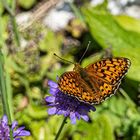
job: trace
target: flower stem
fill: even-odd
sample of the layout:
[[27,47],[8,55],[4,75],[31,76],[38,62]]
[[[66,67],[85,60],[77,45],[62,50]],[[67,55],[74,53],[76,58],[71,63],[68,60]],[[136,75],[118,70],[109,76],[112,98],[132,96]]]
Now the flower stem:
[[[6,114],[8,118],[8,122],[11,126],[12,122],[10,111],[8,102],[7,97],[8,99],[7,94],[7,92],[5,79],[4,64],[4,56],[2,52],[1,51],[0,49],[0,93],[2,98],[3,108],[4,114]],[[13,138],[12,131],[11,129],[10,132],[10,139],[13,140],[15,140]]]
[[121,93],[127,100],[130,107],[137,112],[136,105],[135,104],[128,95],[122,88],[119,88],[119,90]]
[[15,14],[14,10],[15,12],[15,0],[12,1],[12,7],[9,6],[7,0],[1,0],[2,5],[7,11],[11,20],[12,25],[13,29],[13,32],[15,36],[16,45],[19,46],[20,46],[20,38],[17,27],[18,27],[16,23]]
[[60,127],[54,140],[58,140],[60,134],[62,130],[63,129],[67,119],[67,117],[65,117]]

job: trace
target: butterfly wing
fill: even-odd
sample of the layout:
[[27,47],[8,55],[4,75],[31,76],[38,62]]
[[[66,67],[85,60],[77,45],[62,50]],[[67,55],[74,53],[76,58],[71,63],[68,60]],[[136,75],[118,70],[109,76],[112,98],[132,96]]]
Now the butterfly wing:
[[84,80],[84,78],[83,80],[78,72],[70,71],[71,72],[66,72],[60,76],[58,83],[58,86],[61,92],[62,91],[64,93],[69,95],[72,96],[76,97],[78,100],[88,103],[92,104],[94,99],[95,101],[96,99],[93,95],[93,89],[90,88]]
[[111,95],[115,93],[115,92],[118,88],[121,82],[121,80],[127,72],[129,67],[130,67],[130,60],[126,58],[106,58],[108,59],[104,59],[93,64],[91,64],[85,68],[85,70],[88,74],[90,78],[90,82],[91,80],[94,84],[95,82],[97,86],[96,86],[98,90],[97,91],[95,96],[96,96],[98,100],[97,102],[99,103]]
[[130,60],[126,58],[106,58],[108,59],[104,59],[93,64],[91,64],[85,68],[86,72],[91,74],[96,77],[98,77],[98,79],[102,79],[105,82],[109,84],[114,85],[118,83],[124,76],[127,72],[129,67],[130,67]]

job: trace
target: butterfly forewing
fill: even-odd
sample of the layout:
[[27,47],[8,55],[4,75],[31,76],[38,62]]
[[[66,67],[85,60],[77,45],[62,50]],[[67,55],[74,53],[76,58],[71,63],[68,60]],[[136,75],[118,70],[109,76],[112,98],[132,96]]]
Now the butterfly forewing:
[[92,89],[90,89],[90,88],[84,80],[85,79],[82,79],[79,73],[72,71],[71,72],[67,72],[61,75],[61,77],[59,79],[58,84],[59,88],[62,92],[71,96],[73,96],[80,100],[80,101],[84,101],[85,99],[85,102],[90,103],[92,103],[94,99],[92,98],[94,98]]
[[[115,92],[118,88],[120,84],[121,80],[126,73],[130,65],[130,63],[129,59],[125,58],[107,58],[109,59],[104,59],[93,64],[91,64],[85,68],[82,68],[75,71],[67,72],[66,72],[60,76],[58,83],[59,87],[60,90],[64,93],[75,97],[81,101],[92,104],[98,104],[111,95],[115,93]],[[83,75],[84,73],[84,77]]]
[[118,83],[126,73],[128,69],[130,66],[130,60],[126,58],[107,58],[109,59],[104,59],[93,64],[91,64],[85,68],[86,72],[90,74],[92,77],[92,75],[99,78],[96,79],[102,79],[103,81],[108,83],[109,84],[114,85]]

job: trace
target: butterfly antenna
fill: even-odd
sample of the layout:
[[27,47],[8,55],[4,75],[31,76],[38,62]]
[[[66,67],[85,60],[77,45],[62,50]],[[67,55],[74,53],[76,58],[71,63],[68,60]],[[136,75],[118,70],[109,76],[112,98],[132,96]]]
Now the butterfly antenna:
[[85,51],[79,61],[79,64],[81,62],[87,51],[90,45],[91,41],[89,41]]
[[68,63],[75,64],[73,62],[66,60],[60,57],[56,54],[54,53],[55,56],[64,61]]

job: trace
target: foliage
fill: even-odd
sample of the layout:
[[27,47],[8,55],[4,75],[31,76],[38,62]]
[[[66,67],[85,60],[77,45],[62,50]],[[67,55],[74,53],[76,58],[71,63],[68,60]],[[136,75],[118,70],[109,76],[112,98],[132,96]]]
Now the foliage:
[[19,6],[27,10],[28,9],[30,9],[36,2],[36,0],[18,0],[18,2]]

